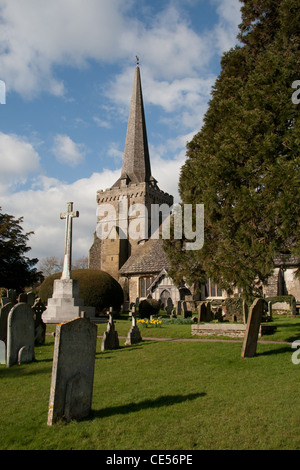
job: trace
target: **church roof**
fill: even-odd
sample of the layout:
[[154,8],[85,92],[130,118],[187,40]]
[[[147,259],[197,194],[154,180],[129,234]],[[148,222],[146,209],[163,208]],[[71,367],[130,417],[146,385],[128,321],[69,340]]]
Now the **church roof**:
[[135,71],[130,108],[125,145],[121,175],[121,176],[113,186],[114,187],[120,187],[123,179],[126,185],[130,183],[136,183],[149,182],[154,179],[151,175],[151,170],[147,135],[143,99],[141,82],[140,69],[137,64]]
[[144,245],[139,245],[139,250],[128,259],[118,272],[121,274],[155,274],[159,273],[163,269],[169,269],[171,266],[171,264],[165,253],[163,249],[163,239],[150,239],[144,242]]

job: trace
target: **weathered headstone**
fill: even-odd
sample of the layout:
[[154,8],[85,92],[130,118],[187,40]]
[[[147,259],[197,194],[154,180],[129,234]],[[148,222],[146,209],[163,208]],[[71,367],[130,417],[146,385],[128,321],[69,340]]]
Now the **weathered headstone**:
[[182,310],[182,314],[183,318],[186,318],[187,316],[187,311],[188,313],[187,308],[186,301],[182,301],[181,304]]
[[21,293],[20,295],[19,293],[18,300],[17,298],[18,303],[27,303],[27,294],[25,293]]
[[264,310],[264,305],[265,301],[261,298],[257,298],[253,303],[250,308],[248,318],[244,340],[242,350],[242,354],[241,354],[243,358],[249,357],[253,357],[256,353],[257,343],[259,332],[260,325],[262,318]]
[[7,323],[7,362],[6,360],[7,367],[10,367],[16,363],[20,364],[24,362],[30,362],[34,360],[34,316],[32,308],[24,303],[19,303],[12,307],[9,313]]
[[137,325],[135,313],[132,316],[132,325],[128,333],[127,338],[125,342],[125,345],[130,345],[135,344],[142,341],[142,339],[140,331]]
[[53,361],[47,425],[51,426],[61,419],[69,421],[73,419],[82,419],[89,415],[91,407],[94,376],[95,359],[97,335],[97,326],[87,318],[76,318],[76,319],[57,325],[56,330]]
[[198,323],[203,322],[210,322],[212,319],[211,306],[210,302],[200,302],[197,308],[198,312]]
[[10,303],[7,303],[0,308],[0,340],[4,341],[6,345],[7,339],[7,321],[9,313],[13,306],[13,304],[9,302]]
[[33,292],[29,292],[28,294],[27,292],[27,304],[32,307],[34,305],[36,297],[34,293]]
[[108,350],[110,350],[119,348],[119,343],[118,334],[115,328],[112,309],[110,309],[109,318],[106,332],[104,332],[102,341],[101,346],[101,351]]
[[272,319],[272,315],[273,317],[272,312],[272,302],[270,301],[268,301],[268,316],[271,321]]
[[6,347],[4,341],[0,340],[0,364],[6,364]]
[[48,299],[47,308],[43,314],[42,318],[44,323],[59,323],[73,319],[79,316],[84,311],[87,317],[95,317],[95,307],[84,307],[84,302],[79,295],[79,281],[72,279],[71,267],[72,249],[72,219],[80,216],[78,211],[73,211],[73,202],[69,202],[67,205],[67,212],[60,214],[60,219],[66,219],[65,239],[64,258],[62,275],[60,279],[54,280],[52,298]]
[[17,293],[15,289],[8,289],[7,291],[7,295],[11,302],[14,304],[17,302]]
[[172,300],[169,296],[167,300],[166,311],[168,315],[171,315],[173,307],[174,307]]
[[46,328],[46,324],[44,323],[42,319],[42,315],[46,308],[40,298],[37,298],[34,303],[32,307],[32,308],[34,312],[35,332],[35,345],[40,345],[45,343]]

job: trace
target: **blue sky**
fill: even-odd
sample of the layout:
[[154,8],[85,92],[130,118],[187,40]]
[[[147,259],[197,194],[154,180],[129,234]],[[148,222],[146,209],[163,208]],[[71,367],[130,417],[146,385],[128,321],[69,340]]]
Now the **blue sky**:
[[219,72],[221,54],[235,45],[240,19],[240,0],[50,0],[0,0],[0,79],[6,83],[6,104],[0,106],[0,204],[2,211],[24,219],[24,230],[36,232],[30,237],[31,257],[63,256],[64,224],[58,216],[65,209],[67,201],[74,201],[74,210],[79,210],[81,216],[74,221],[73,244],[73,259],[88,255],[96,225],[96,191],[111,186],[120,175],[136,59],[139,55],[152,172],[161,189],[174,195],[175,201],[179,202],[178,189],[179,171],[185,160],[185,145],[201,127],[210,96],[211,88]]

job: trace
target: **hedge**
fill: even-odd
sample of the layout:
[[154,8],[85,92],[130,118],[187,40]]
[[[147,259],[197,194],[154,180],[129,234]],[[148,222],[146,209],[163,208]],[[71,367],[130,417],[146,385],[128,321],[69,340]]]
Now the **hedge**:
[[[96,311],[97,315],[105,308],[113,307],[115,309],[119,309],[124,300],[123,291],[120,285],[112,276],[105,272],[100,270],[84,269],[80,269],[76,270],[72,270],[72,278],[79,281],[79,295],[84,301],[84,305],[95,307]],[[45,279],[39,289],[39,296],[43,302],[47,302],[48,298],[52,297],[53,291],[53,281],[61,277],[61,273],[55,273]]]

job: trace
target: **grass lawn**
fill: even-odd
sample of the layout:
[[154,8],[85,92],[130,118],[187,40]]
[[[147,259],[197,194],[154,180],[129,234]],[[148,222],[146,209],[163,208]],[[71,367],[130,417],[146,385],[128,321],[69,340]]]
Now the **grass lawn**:
[[[259,343],[256,357],[249,359],[241,359],[241,342],[191,342],[146,340],[135,346],[124,346],[124,340],[120,340],[121,347],[117,350],[101,352],[101,336],[97,341],[92,410],[89,419],[67,424],[62,422],[52,427],[47,427],[47,418],[52,366],[54,336],[47,336],[45,345],[35,348],[36,362],[8,368],[0,364],[0,449],[55,449],[138,450],[266,449],[300,449],[300,402],[296,399],[299,393],[300,365],[294,365],[291,360],[293,351],[289,344]],[[272,338],[282,341],[300,339],[300,320],[296,318],[278,318],[278,331]],[[141,330],[144,337],[154,335],[172,337],[188,335],[191,325],[166,325],[159,328],[149,328]],[[130,321],[118,320],[115,325],[120,336],[126,336],[130,325]],[[100,336],[105,329],[105,325],[98,325],[98,331]]]

